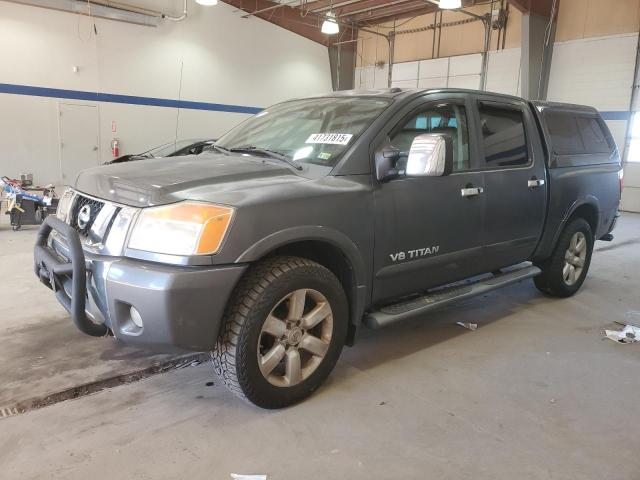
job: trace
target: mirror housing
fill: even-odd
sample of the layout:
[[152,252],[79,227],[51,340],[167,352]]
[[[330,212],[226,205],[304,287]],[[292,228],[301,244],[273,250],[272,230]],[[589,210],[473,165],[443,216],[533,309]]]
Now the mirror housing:
[[406,176],[411,177],[440,176],[445,176],[450,174],[453,169],[453,142],[451,136],[435,133],[420,134],[413,140],[407,161],[406,170]]
[[376,176],[377,180],[382,181],[388,180],[392,178],[395,178],[404,173],[403,169],[398,169],[398,162],[403,157],[407,158],[408,154],[392,147],[387,147],[375,153],[375,160]]

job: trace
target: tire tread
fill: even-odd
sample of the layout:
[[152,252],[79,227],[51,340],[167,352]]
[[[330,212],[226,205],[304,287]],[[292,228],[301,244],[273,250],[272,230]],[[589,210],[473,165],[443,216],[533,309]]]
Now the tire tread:
[[238,397],[247,401],[253,401],[256,395],[251,383],[247,378],[243,378],[243,372],[247,371],[248,355],[242,355],[242,343],[244,331],[252,326],[249,323],[251,312],[258,308],[265,297],[266,293],[273,283],[294,270],[309,267],[313,274],[324,277],[330,276],[332,280],[337,281],[329,270],[317,263],[305,258],[290,256],[274,256],[266,259],[250,267],[234,290],[225,310],[220,332],[211,356],[215,371],[229,390]]

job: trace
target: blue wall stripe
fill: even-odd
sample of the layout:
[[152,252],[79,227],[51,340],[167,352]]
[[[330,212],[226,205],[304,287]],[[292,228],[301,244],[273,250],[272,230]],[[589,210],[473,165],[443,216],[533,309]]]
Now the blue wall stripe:
[[606,120],[622,120],[624,121],[628,120],[630,116],[630,112],[626,111],[601,111],[600,113],[603,119]]
[[[202,102],[135,96],[71,90],[0,83],[0,93],[57,98],[113,103],[188,109],[225,112],[251,114],[259,113],[263,108],[245,106]],[[631,112],[625,111],[602,111],[601,114],[604,120],[628,120]]]
[[114,103],[188,109],[225,112],[251,114],[259,113],[263,108],[245,106],[167,99],[114,94],[82,91],[59,89],[0,83],[0,93],[57,98]]

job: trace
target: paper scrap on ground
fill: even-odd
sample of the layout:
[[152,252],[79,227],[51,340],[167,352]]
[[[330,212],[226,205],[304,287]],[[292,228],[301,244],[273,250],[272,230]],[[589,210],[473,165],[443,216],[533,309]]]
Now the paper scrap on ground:
[[252,475],[254,474],[248,475],[231,473],[231,478],[237,480],[267,480],[267,475]]
[[605,330],[606,337],[617,342],[622,343],[632,343],[640,341],[640,328],[630,325],[626,325],[621,331],[611,330]]
[[457,322],[455,323],[460,326],[461,326],[470,330],[475,331],[477,328],[477,324],[473,323]]

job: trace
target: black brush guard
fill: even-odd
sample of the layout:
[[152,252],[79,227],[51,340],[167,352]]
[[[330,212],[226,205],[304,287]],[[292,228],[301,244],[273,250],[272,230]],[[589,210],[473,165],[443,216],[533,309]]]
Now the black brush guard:
[[[86,312],[87,286],[87,271],[84,254],[78,233],[71,227],[54,216],[47,216],[39,230],[34,251],[34,271],[42,283],[53,290],[58,300],[71,315],[73,321],[79,330],[88,335],[95,336],[106,336],[110,332],[105,324],[96,324],[87,317]],[[70,262],[62,258],[48,245],[48,239],[53,229],[65,238],[69,251]],[[71,294],[70,297],[64,287],[64,282],[71,280]]]

